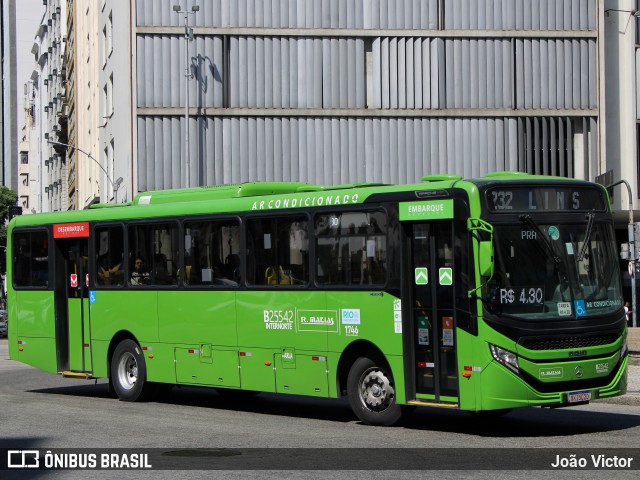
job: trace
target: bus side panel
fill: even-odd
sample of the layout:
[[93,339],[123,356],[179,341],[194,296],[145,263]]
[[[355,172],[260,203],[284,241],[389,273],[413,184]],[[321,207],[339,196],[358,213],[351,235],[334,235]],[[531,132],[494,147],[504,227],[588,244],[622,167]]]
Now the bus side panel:
[[210,291],[167,291],[159,294],[158,305],[158,329],[160,342],[170,344],[186,344],[190,345],[204,343],[216,346],[233,347],[237,346],[236,306],[235,308],[236,292],[232,291],[208,290]]
[[212,350],[208,344],[178,347],[175,348],[175,367],[177,384],[187,384],[207,385],[240,388],[240,382],[238,364],[238,352],[229,350]]
[[[402,317],[400,300],[392,295],[377,291],[355,291],[327,291],[327,309],[337,310],[339,322],[336,330],[329,333],[329,350],[336,353],[338,359],[347,346],[357,340],[365,340],[371,343],[384,353],[392,370],[399,402],[404,402],[405,393],[403,364],[402,357]],[[338,372],[333,371],[331,377],[334,383]]]
[[8,316],[10,320],[9,325],[17,326],[17,331],[13,331],[14,335],[33,337],[55,337],[55,312],[52,291],[20,291],[15,293],[9,306],[10,310]]
[[[461,329],[457,329],[458,376],[459,380],[459,401],[460,409],[467,410],[476,410],[476,398],[479,398],[481,372],[483,368],[476,359],[476,343],[479,341],[477,337]],[[463,373],[470,375],[465,377]]]
[[241,387],[244,389],[265,392],[275,392],[275,366],[273,362],[274,354],[274,349],[263,349],[250,347],[252,348],[241,349],[239,358],[241,381]]
[[[91,306],[91,325],[92,341],[98,340],[110,342],[114,335],[120,331],[129,331],[142,344],[158,341],[158,308],[157,303],[158,293],[154,291],[118,291],[100,290],[95,292],[95,301]],[[98,357],[93,357],[98,361]]]
[[95,378],[107,378],[109,367],[107,359],[107,355],[110,341],[102,341],[93,339],[91,343],[92,361],[93,370],[92,373]]
[[[274,288],[257,291],[241,291],[237,292],[238,337],[241,371],[241,382],[242,388],[253,390],[272,391],[279,385],[277,391],[296,394],[327,394],[328,389],[326,370],[327,340],[327,330],[337,330],[337,310],[326,308],[326,292],[282,290]],[[284,360],[285,365],[281,375],[273,368]],[[298,361],[298,356],[306,356]],[[270,369],[270,375],[265,374]]]
[[[276,356],[276,391],[279,393],[295,393],[304,395],[326,397],[329,395],[328,387],[327,366],[327,356],[317,356],[296,354],[295,357],[288,356],[286,351]],[[292,387],[295,387],[296,392],[292,392]]]
[[[16,345],[16,351],[17,355],[11,355],[11,359],[21,362],[49,373],[54,374],[58,372],[56,354],[56,343],[54,338],[22,337],[18,337],[24,342],[20,345]],[[24,350],[19,351],[19,347]]]
[[51,291],[19,291],[10,296],[8,317],[11,319],[8,323],[9,333],[9,353],[11,359],[30,365],[50,373],[57,373],[57,366],[55,332],[55,315],[54,304]]

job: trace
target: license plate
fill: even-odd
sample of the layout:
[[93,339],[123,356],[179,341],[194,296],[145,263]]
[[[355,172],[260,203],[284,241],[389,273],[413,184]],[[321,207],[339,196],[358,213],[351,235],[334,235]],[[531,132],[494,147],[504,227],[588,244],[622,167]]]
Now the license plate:
[[584,391],[568,392],[568,402],[570,403],[574,403],[590,401],[592,397],[592,395],[591,391],[588,390]]

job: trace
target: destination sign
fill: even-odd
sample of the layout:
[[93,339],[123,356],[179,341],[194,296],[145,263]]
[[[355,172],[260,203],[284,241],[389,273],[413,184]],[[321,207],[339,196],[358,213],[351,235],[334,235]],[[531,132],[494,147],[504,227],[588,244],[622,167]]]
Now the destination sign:
[[536,212],[563,212],[594,211],[606,211],[605,199],[602,192],[598,188],[561,186],[556,187],[514,186],[504,187],[494,187],[487,190],[485,196],[489,211],[496,213]]

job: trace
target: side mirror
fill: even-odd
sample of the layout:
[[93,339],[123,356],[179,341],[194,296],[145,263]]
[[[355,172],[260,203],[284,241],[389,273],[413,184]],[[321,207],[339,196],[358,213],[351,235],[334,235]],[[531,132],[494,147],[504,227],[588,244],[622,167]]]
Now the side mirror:
[[493,241],[480,241],[479,244],[479,263],[480,275],[491,278],[494,273],[494,256]]
[[[488,277],[484,284],[482,282],[473,289],[468,291],[469,298],[475,296],[477,291],[487,284],[491,279],[494,273],[494,259],[493,236],[493,226],[489,223],[479,218],[469,218],[467,221],[467,229],[478,242],[478,260],[479,272],[482,277]],[[481,240],[482,237],[486,238],[488,236],[490,240]],[[483,231],[483,235],[479,234]]]

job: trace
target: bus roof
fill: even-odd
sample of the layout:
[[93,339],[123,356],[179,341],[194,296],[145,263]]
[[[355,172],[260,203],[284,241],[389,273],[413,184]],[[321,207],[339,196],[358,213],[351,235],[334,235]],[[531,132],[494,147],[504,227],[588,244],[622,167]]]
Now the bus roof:
[[299,182],[253,182],[138,193],[132,202],[125,204],[94,204],[88,209],[17,216],[11,221],[12,226],[27,226],[80,221],[112,221],[191,214],[227,213],[231,214],[250,211],[280,210],[288,208],[315,207],[364,203],[373,194],[444,189],[455,186],[471,192],[479,186],[506,181],[556,181],[588,182],[561,177],[537,176],[516,172],[494,172],[484,177],[466,180],[458,175],[435,174],[423,177],[421,183],[397,185],[390,185],[378,183],[358,183],[330,186]]

